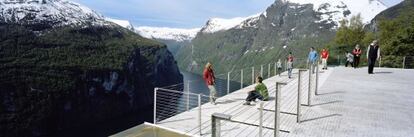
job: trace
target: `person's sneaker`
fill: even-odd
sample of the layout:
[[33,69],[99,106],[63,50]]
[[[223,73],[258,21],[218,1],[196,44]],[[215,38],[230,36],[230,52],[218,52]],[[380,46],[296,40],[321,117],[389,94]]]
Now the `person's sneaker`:
[[242,105],[251,105],[250,102],[246,102]]

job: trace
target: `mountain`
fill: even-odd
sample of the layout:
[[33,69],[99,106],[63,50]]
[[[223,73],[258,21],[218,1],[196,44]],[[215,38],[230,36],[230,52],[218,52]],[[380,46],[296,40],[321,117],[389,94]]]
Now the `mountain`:
[[220,31],[224,31],[241,25],[244,21],[258,19],[259,16],[262,15],[266,16],[266,13],[262,13],[260,14],[254,15],[247,17],[238,17],[229,19],[215,18],[209,19],[206,24],[201,30],[202,33],[212,33]]
[[199,28],[189,29],[168,28],[166,27],[147,27],[141,26],[143,27],[138,27],[136,30],[136,32],[142,36],[147,38],[168,40],[183,41],[191,41],[196,35],[199,31],[200,30]]
[[182,83],[182,77],[172,54],[167,49],[165,45],[155,41],[144,38],[133,32],[107,20],[103,16],[88,8],[67,0],[0,0],[0,68],[0,136],[7,137],[36,136],[107,136],[118,132],[145,121],[150,121],[152,117],[153,87]]
[[110,18],[105,18],[106,20],[117,24],[121,26],[122,27],[126,28],[132,31],[135,31],[135,29],[133,25],[127,20],[122,20]]
[[381,12],[377,15],[371,20],[370,24],[367,25],[366,28],[372,31],[378,31],[377,29],[378,21],[382,19],[394,19],[398,17],[400,15],[406,13],[410,13],[414,8],[414,1],[412,0],[405,0],[400,3]]
[[[218,19],[212,19],[208,21],[201,31],[192,41],[192,47],[188,46],[184,47],[178,52],[176,57],[179,62],[179,68],[187,70],[193,70],[194,66],[191,64],[205,64],[208,60],[216,64],[227,64],[225,65],[214,65],[219,74],[228,71],[275,61],[290,50],[297,58],[305,58],[308,51],[309,47],[321,47],[333,38],[342,19],[348,19],[355,15],[361,14],[364,22],[369,22],[376,14],[388,8],[378,0],[315,0],[311,1],[307,0],[278,0],[262,13],[244,18],[237,18],[228,20]],[[202,72],[200,65],[198,70],[193,71],[198,73]],[[281,47],[288,46],[286,50]]]

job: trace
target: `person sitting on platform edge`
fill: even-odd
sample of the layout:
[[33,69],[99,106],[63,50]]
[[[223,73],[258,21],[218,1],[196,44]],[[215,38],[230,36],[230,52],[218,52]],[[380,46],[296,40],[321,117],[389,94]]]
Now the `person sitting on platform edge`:
[[246,102],[242,105],[250,105],[250,103],[251,101],[255,101],[257,99],[264,101],[267,101],[269,98],[268,91],[266,85],[263,83],[262,82],[263,78],[259,76],[256,79],[256,85],[254,90],[250,91],[249,91],[247,99],[246,97]]

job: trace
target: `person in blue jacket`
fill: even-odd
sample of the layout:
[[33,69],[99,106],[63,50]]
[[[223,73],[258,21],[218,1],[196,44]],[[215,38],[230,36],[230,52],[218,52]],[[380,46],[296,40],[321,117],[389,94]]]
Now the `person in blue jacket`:
[[308,60],[309,66],[312,71],[312,73],[315,73],[315,68],[317,64],[317,62],[318,54],[314,48],[315,47],[311,47],[310,50],[308,57]]

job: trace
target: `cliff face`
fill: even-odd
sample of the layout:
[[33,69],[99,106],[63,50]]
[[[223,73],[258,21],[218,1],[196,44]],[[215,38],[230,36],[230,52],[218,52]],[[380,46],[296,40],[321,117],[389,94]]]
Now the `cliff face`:
[[[115,130],[98,135],[93,133],[88,134],[92,136],[105,136],[115,133],[117,128],[126,128],[122,123],[108,124],[108,121],[114,121],[125,120],[125,116],[134,119],[142,117],[149,117],[145,111],[151,111],[153,100],[153,87],[182,83],[182,76],[171,53],[167,49],[165,45],[141,37],[128,30],[115,26],[94,26],[50,28],[42,31],[33,31],[33,25],[28,26],[4,23],[0,23],[0,33],[5,35],[0,35],[0,101],[0,136],[55,136],[70,132],[75,136],[79,136],[81,131],[94,127],[99,129],[101,123],[107,123],[106,128],[114,128]],[[149,121],[152,119],[140,119],[133,122]]]
[[[198,33],[196,37],[192,40],[193,47],[189,46],[183,47],[178,53],[177,60],[180,60],[179,64],[182,69],[193,70],[198,73],[202,72],[202,66],[208,61],[215,63],[215,70],[221,73],[235,69],[239,69],[251,66],[259,65],[271,62],[276,62],[278,58],[285,57],[290,50],[297,58],[304,58],[310,47],[320,47],[334,37],[335,31],[333,28],[335,23],[327,21],[321,21],[320,13],[314,11],[313,5],[309,4],[300,5],[300,4],[277,1],[267,9],[265,13],[259,16],[245,20],[242,24],[228,30],[211,33]],[[199,67],[189,66],[192,64],[199,64]],[[282,46],[287,46],[287,49],[283,49]],[[193,55],[189,53],[194,53]]]

